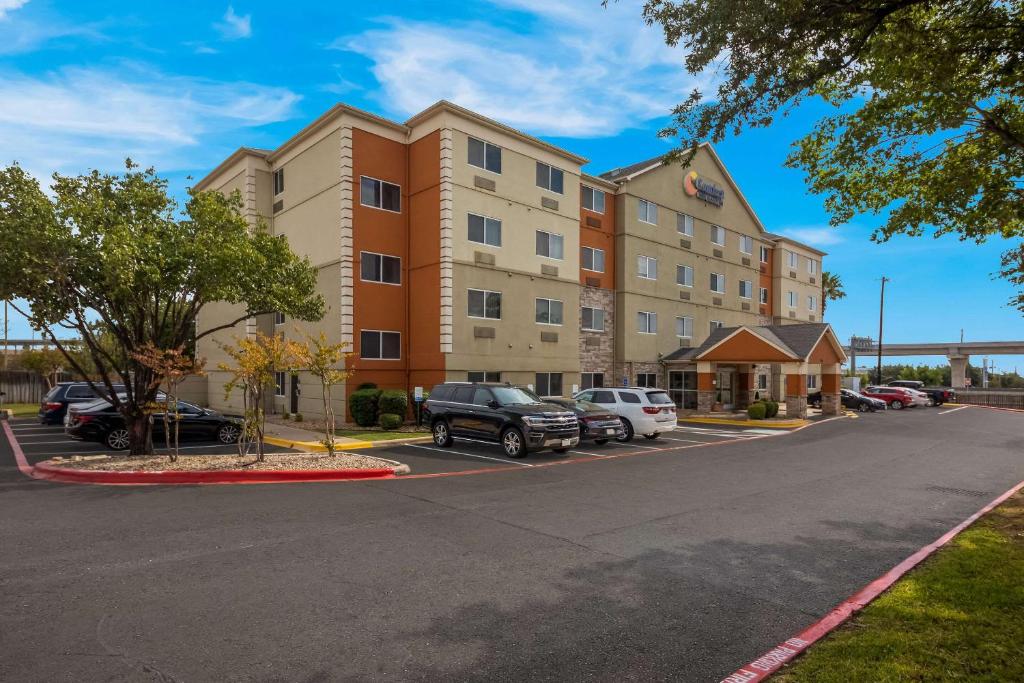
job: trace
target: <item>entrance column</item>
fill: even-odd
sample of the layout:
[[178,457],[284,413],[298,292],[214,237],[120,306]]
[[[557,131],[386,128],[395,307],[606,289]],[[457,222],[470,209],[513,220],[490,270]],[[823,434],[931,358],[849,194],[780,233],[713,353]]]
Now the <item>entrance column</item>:
[[782,368],[785,375],[785,403],[788,418],[806,419],[807,415],[807,404],[806,379],[807,367],[805,363],[785,363]]
[[699,413],[710,413],[715,402],[715,364],[710,362],[702,361],[697,363],[697,409]]
[[948,359],[950,363],[951,371],[951,384],[954,389],[967,387],[965,379],[967,371],[967,365],[970,357],[966,355],[949,355]]
[[824,415],[838,415],[842,413],[842,409],[840,392],[841,380],[841,365],[837,363],[821,365],[821,410]]

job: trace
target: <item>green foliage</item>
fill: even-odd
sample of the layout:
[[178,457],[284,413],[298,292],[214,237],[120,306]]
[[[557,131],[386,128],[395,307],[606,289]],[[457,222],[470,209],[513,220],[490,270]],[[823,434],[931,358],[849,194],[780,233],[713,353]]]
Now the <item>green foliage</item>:
[[766,415],[766,403],[758,402],[750,405],[747,410],[748,417],[753,420],[758,420],[765,419]]
[[403,390],[384,390],[381,394],[379,401],[379,413],[391,413],[403,416],[407,415],[409,398]]
[[373,382],[364,382],[357,385],[357,390],[370,389],[377,389],[378,385]]
[[349,411],[357,425],[365,427],[373,426],[377,423],[378,411],[378,402],[382,392],[378,389],[360,389],[349,395]]
[[298,423],[300,423],[304,421],[304,416],[300,413],[296,413],[294,416],[294,421]]
[[391,413],[381,413],[379,417],[379,425],[384,430],[393,430],[399,428],[404,422],[403,417],[397,414]]
[[764,402],[765,406],[765,418],[773,418],[777,416],[779,411],[779,403],[773,400],[769,400]]
[[[828,114],[797,142],[786,164],[804,171],[811,191],[824,195],[832,226],[844,225],[859,213],[879,217],[873,238],[881,243],[894,235],[951,234],[979,242],[993,235],[1009,238],[1024,237],[1024,207],[1021,184],[1024,173],[1024,30],[1024,3],[998,0],[957,0],[827,3],[730,0],[691,2],[645,1],[643,18],[663,27],[667,44],[684,48],[686,69],[692,74],[715,73],[718,90],[709,97],[696,90],[673,111],[673,123],[661,134],[680,138],[682,150],[672,155],[689,164],[700,140],[718,141],[747,127],[765,127],[803,101],[811,98],[829,104]],[[1004,264],[1004,276],[1024,278],[1023,251]]]
[[823,319],[828,303],[831,301],[845,298],[846,294],[843,288],[843,284],[839,276],[829,271],[823,271],[821,275],[821,288],[822,286],[821,309]]

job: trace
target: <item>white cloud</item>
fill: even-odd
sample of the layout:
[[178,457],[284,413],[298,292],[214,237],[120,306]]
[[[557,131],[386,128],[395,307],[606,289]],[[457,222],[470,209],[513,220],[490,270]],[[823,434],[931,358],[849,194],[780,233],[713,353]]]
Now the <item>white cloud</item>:
[[385,20],[382,27],[359,35],[338,37],[329,47],[353,51],[373,61],[373,74],[381,85],[379,103],[393,114],[404,116],[421,110],[439,99],[447,99],[486,115],[537,134],[582,137],[612,136],[624,129],[668,114],[695,86],[707,91],[708,79],[689,77],[682,66],[683,51],[667,47],[659,30],[646,26],[635,3],[610,3],[606,10],[593,0],[574,0],[565,3],[534,0],[493,0],[500,8],[528,13],[531,32],[524,34],[490,24]]
[[251,20],[251,15],[249,14],[242,16],[235,13],[233,6],[229,5],[223,17],[223,21],[215,23],[214,26],[221,34],[224,39],[231,40],[250,37],[252,33]]
[[27,4],[28,0],[0,0],[0,20],[6,19],[7,14],[16,10]]
[[837,228],[826,225],[807,225],[805,226],[787,226],[776,231],[795,240],[817,247],[837,245],[845,240],[841,228]]
[[127,155],[144,164],[154,164],[162,171],[207,166],[226,152],[220,138],[228,132],[291,118],[298,96],[289,90],[239,82],[221,82],[156,73],[127,65],[115,71],[72,69],[37,77],[14,72],[0,73],[0,164],[16,161],[38,176],[44,177],[53,171],[78,172],[90,168],[117,170]]

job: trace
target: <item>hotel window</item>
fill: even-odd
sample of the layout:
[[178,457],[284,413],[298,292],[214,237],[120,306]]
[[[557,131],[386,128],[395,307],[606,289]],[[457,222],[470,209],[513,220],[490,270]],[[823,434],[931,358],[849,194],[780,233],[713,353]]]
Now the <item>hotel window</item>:
[[540,324],[555,325],[562,325],[563,319],[563,302],[559,300],[555,300],[543,298],[537,298],[535,301],[535,321]]
[[676,324],[677,328],[676,333],[677,337],[684,338],[692,338],[693,328],[693,318],[688,316],[681,316],[676,318]]
[[723,227],[716,225],[710,225],[710,239],[712,243],[721,246],[725,245],[726,241],[726,233]]
[[605,272],[605,254],[604,250],[585,246],[581,248],[581,253],[582,269],[601,273]]
[[690,215],[679,213],[677,216],[677,231],[681,234],[692,237],[694,233],[694,218]]
[[816,311],[816,306],[817,302],[815,296],[808,296],[807,299],[808,310],[814,312],[812,311]]
[[584,390],[596,388],[604,388],[604,373],[593,373],[585,372],[581,374],[581,390]]
[[502,149],[495,145],[470,137],[468,140],[468,164],[499,174],[501,173]]
[[501,319],[501,302],[502,296],[500,292],[472,289],[468,289],[468,313],[469,317],[478,318],[493,319],[497,320]]
[[391,284],[401,284],[401,258],[369,252],[360,252],[361,279],[364,281]]
[[470,213],[468,216],[468,240],[472,242],[483,244],[496,247],[501,247],[502,243],[502,223],[500,220]]
[[581,326],[583,330],[601,332],[605,331],[605,325],[604,310],[590,307],[581,307]]
[[768,289],[761,286],[759,296],[759,300],[761,304],[768,304]]
[[562,396],[562,373],[536,373],[535,380],[535,393],[539,396]]
[[657,279],[657,258],[642,255],[638,255],[637,260],[637,273],[640,278],[655,280]]
[[639,311],[637,315],[637,331],[644,334],[657,334],[657,314],[653,312]]
[[760,246],[760,262],[767,264],[769,261],[769,248],[765,246]]
[[285,397],[286,379],[286,372],[275,372],[275,380],[274,395],[278,397]]
[[644,199],[638,199],[638,220],[645,223],[657,225],[657,205]]
[[657,373],[638,373],[636,379],[636,387],[653,388],[657,388]]
[[693,268],[685,265],[677,265],[677,282],[678,286],[693,287]]
[[724,293],[726,287],[724,274],[710,273],[710,290],[717,293]]
[[563,171],[537,161],[536,166],[536,182],[537,186],[558,194],[563,194]]
[[276,196],[284,191],[284,168],[274,171],[273,176],[273,194]]
[[563,236],[550,233],[538,230],[536,233],[536,255],[559,260],[563,259]]
[[581,189],[583,207],[588,210],[598,213],[604,213],[605,209],[605,192],[583,185]]
[[752,237],[745,235],[741,235],[739,242],[739,248],[741,253],[751,255],[753,250],[753,241]]
[[739,283],[739,297],[746,299],[751,299],[753,290],[752,283],[751,281],[740,280]]
[[365,206],[396,212],[401,212],[401,189],[399,185],[361,175],[360,184],[360,203]]
[[275,326],[282,325],[285,323],[285,314],[279,311],[274,313],[274,322]]
[[808,389],[817,389],[817,375],[808,374],[806,377],[806,384]]
[[786,254],[787,258],[787,263],[790,268],[797,268],[798,264],[798,255],[794,252],[786,250]]
[[722,321],[710,320],[710,333],[713,334],[715,330],[723,327],[724,323]]
[[501,382],[501,372],[469,371],[467,374],[467,381],[472,382]]
[[788,304],[789,308],[797,308],[797,293],[792,291],[787,291],[788,299]]
[[807,259],[807,271],[809,275],[815,275],[817,270],[817,262],[813,259]]
[[360,358],[374,360],[400,360],[401,336],[400,332],[371,330],[360,330]]
[[767,390],[768,386],[768,378],[766,374],[758,374],[758,389],[763,390]]

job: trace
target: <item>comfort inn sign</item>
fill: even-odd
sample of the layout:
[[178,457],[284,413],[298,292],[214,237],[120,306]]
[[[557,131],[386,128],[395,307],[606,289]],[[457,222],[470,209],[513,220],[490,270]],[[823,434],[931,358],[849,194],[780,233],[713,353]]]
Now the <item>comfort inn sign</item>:
[[695,171],[692,171],[684,177],[683,187],[685,192],[689,195],[718,206],[722,206],[724,201],[724,189],[712,182],[703,178]]

